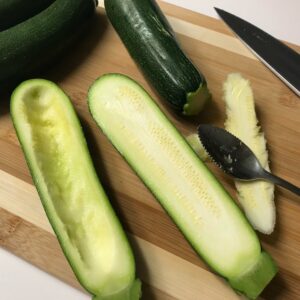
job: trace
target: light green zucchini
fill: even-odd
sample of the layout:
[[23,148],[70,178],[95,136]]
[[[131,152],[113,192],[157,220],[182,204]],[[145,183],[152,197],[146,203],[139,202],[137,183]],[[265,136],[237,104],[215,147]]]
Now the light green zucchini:
[[186,139],[189,144],[199,157],[203,162],[209,161],[209,156],[207,152],[201,142],[199,138],[197,133],[193,133],[187,136],[186,135]]
[[199,158],[143,88],[126,76],[118,74],[108,74],[97,79],[91,87],[88,94],[88,102],[91,113],[96,122],[109,139],[151,191],[174,221],[197,252],[210,266],[216,272],[228,280],[231,286],[251,299],[255,299],[278,271],[271,257],[265,252],[261,250],[261,246],[255,232],[233,200]]
[[78,118],[70,101],[61,89],[53,83],[42,79],[32,79],[24,82],[16,88],[11,97],[11,113],[14,125],[34,182],[49,220],[57,236],[63,251],[79,281],[85,289],[94,295],[94,299],[103,300],[138,300],[140,295],[140,282],[135,279],[135,265],[133,255],[124,232],[97,177]]

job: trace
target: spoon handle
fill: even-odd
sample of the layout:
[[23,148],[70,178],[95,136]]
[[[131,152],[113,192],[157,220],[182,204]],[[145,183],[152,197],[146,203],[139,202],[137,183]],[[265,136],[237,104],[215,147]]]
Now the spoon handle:
[[264,178],[272,182],[285,188],[298,195],[300,195],[300,188],[279,177],[270,173],[265,170],[264,169],[263,176]]

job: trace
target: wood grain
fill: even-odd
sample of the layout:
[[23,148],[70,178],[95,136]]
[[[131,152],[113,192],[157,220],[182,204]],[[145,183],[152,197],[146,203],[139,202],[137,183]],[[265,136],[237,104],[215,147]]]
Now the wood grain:
[[[79,288],[79,286],[75,278],[64,257],[44,212],[37,193],[33,186],[3,171],[0,171],[1,180],[0,185],[0,216],[1,223],[0,230],[0,244],[16,254],[46,270],[52,274],[69,283]],[[180,299],[194,299],[195,293],[205,295],[210,299],[223,299],[224,294],[229,299],[238,299],[238,296],[219,278],[205,268],[198,267],[197,265],[157,246],[153,243],[130,233],[129,235],[131,243],[134,249],[137,263],[138,275],[143,281],[170,296]],[[143,222],[153,224],[153,221],[148,219]],[[14,207],[10,206],[12,199],[14,199]],[[205,278],[204,281],[199,282],[199,278]]]
[[[186,52],[205,75],[214,98],[199,116],[192,119],[183,119],[174,114],[163,102],[143,77],[117,36],[107,21],[103,9],[99,8],[90,33],[70,54],[45,73],[44,77],[59,83],[71,98],[79,115],[97,171],[129,236],[135,252],[139,275],[144,283],[144,299],[213,299],[235,299],[239,298],[219,277],[214,275],[195,253],[169,218],[150,193],[110,144],[91,119],[86,103],[86,93],[92,81],[103,73],[118,72],[127,74],[145,86],[150,93],[182,133],[186,134],[195,130],[198,123],[205,122],[221,125],[224,121],[224,104],[222,100],[222,83],[229,72],[239,72],[251,81],[254,92],[259,119],[268,141],[272,171],[300,186],[300,117],[300,103],[298,98],[278,79],[259,62],[230,32],[222,22],[161,2],[162,7],[177,33],[179,41]],[[10,119],[8,98],[2,100],[0,112],[0,245],[44,270],[76,287],[80,288],[62,253],[58,243],[46,218],[31,179]],[[276,192],[277,220],[275,232],[270,236],[260,236],[264,248],[269,251],[279,265],[280,270],[279,274],[261,295],[265,299],[300,299],[300,228],[299,224],[300,208],[297,197],[279,187]],[[231,194],[235,195],[232,181],[219,171],[215,166],[207,164],[222,182]],[[300,47],[294,46],[299,52]]]

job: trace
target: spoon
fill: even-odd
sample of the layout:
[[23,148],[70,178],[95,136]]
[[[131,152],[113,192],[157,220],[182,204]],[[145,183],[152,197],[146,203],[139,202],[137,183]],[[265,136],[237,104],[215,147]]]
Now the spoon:
[[250,148],[239,139],[224,129],[205,124],[198,127],[198,135],[204,147],[213,160],[224,172],[229,174],[238,179],[247,181],[261,179],[267,180],[283,187],[300,196],[300,188],[279,177],[272,174],[264,169],[255,155]]

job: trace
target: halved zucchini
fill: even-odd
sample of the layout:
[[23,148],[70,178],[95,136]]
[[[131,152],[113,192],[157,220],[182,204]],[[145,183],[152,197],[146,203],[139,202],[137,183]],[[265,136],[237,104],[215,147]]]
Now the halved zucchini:
[[140,283],[135,278],[135,265],[133,255],[123,230],[98,179],[93,166],[78,118],[70,101],[61,89],[53,83],[41,79],[27,80],[15,89],[11,99],[11,112],[15,128],[32,176],[47,215],[63,250],[73,270],[83,287],[93,295],[95,299],[134,300],[140,298]]
[[228,280],[232,287],[254,300],[278,271],[272,259],[266,252],[262,251],[259,241],[254,231],[232,199],[183,138],[143,88],[126,76],[118,74],[107,74],[96,80],[89,90],[88,102],[91,113],[96,122],[106,135],[159,201],[178,226],[194,248],[213,269]]

